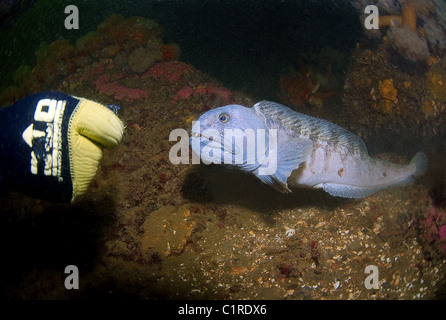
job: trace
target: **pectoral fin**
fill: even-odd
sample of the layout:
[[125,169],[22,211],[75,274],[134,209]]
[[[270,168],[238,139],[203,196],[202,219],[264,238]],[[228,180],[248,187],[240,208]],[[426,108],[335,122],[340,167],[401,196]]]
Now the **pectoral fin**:
[[288,187],[286,183],[285,184],[275,179],[274,176],[268,175],[257,175],[257,176],[262,182],[271,186],[278,191],[282,193],[290,193],[291,191]]
[[255,170],[254,174],[263,182],[270,185],[280,192],[287,193],[292,192],[288,187],[287,180],[291,174],[291,172],[299,167],[301,163],[307,160],[311,151],[312,143],[309,139],[295,139],[297,140],[278,141],[277,148],[270,149],[268,157],[262,165]]

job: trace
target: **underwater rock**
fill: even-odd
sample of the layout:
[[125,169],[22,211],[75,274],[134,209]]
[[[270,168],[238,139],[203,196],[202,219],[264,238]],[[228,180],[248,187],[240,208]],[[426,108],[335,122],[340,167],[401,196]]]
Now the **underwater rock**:
[[293,71],[288,74],[285,74],[280,77],[281,94],[286,102],[294,106],[300,107],[308,105],[319,109],[323,107],[323,101],[330,97],[335,93],[332,89],[330,85],[324,84],[329,77],[319,76],[310,72],[297,72]]
[[176,93],[176,94],[172,101],[177,101],[180,99],[186,99],[190,97],[191,95],[196,94],[206,94],[215,95],[221,99],[222,103],[226,104],[230,103],[232,94],[228,89],[221,87],[202,87],[192,88],[187,85],[186,85]]
[[286,103],[296,107],[310,106],[316,109],[320,109],[324,106],[324,101],[336,94],[340,90],[341,78],[346,61],[344,54],[330,47],[324,47],[319,51],[313,53],[307,57],[305,61],[300,61],[298,69],[291,68],[288,72],[281,75],[279,80],[280,88],[280,95]]
[[140,239],[140,243],[142,254],[148,260],[155,252],[162,256],[168,256],[172,254],[178,254],[182,252],[189,238],[194,231],[196,226],[195,221],[190,218],[191,212],[188,205],[184,205],[178,208],[171,206],[164,206],[150,213],[142,226],[143,233]]
[[[394,134],[407,137],[406,143],[421,144],[435,144],[444,137],[446,125],[445,109],[445,103],[435,99],[441,98],[441,88],[428,85],[426,77],[434,74],[432,65],[425,73],[408,74],[403,68],[397,68],[389,61],[393,56],[388,54],[388,49],[384,44],[380,45],[374,51],[365,43],[357,47],[353,54],[351,64],[347,70],[343,94],[343,105],[342,116],[338,121],[361,136],[365,141],[381,141],[375,145],[380,148],[387,143],[388,147],[405,149],[404,145],[390,141],[390,137]],[[441,74],[441,70],[436,67],[435,74]],[[430,58],[424,65],[428,65]]]
[[436,114],[435,106],[432,100],[428,99],[424,99],[422,103],[421,109],[426,119],[430,117],[434,117]]
[[163,28],[158,25],[157,23],[152,20],[137,16],[129,18],[124,22],[120,25],[126,30],[126,38],[130,41],[126,41],[126,45],[127,44],[133,45],[129,48],[135,48],[147,45],[147,43],[156,38],[160,38],[163,33]]
[[155,22],[149,19],[137,16],[126,19],[121,14],[112,14],[103,22],[98,26],[97,30],[103,37],[106,43],[111,44],[117,44],[123,47],[127,53],[139,47],[145,47],[150,39],[160,37],[163,32],[162,28]]
[[114,58],[113,61],[116,65],[118,67],[122,70],[123,69],[127,68],[128,65],[127,60],[128,55],[124,52],[120,51]]
[[316,79],[312,76],[310,72],[303,71],[301,72],[292,71],[288,73],[290,74],[285,74],[280,77],[280,82],[281,92],[287,102],[292,105],[298,107],[304,106],[310,99],[314,88],[318,88]]
[[[46,42],[42,42],[37,52],[37,63],[30,73],[30,77],[27,82],[35,89],[52,89],[57,82],[75,71],[76,67],[75,63],[72,61],[77,52],[75,47],[66,39],[59,39],[48,45]],[[35,93],[35,90],[30,90],[30,93]]]
[[446,257],[446,212],[440,208],[432,205],[424,216],[424,220],[421,221],[421,227],[423,232],[422,237],[428,250],[431,255],[435,256]]
[[180,49],[178,45],[174,44],[164,44],[161,46],[162,58],[165,61],[170,61],[179,59],[180,53]]
[[148,70],[149,67],[161,59],[161,52],[160,48],[138,48],[129,55],[128,60],[128,64],[131,71],[138,74],[141,74]]
[[421,61],[426,60],[429,56],[429,52],[426,40],[420,37],[416,31],[412,30],[410,26],[406,25],[401,26],[403,27],[398,27],[392,26],[387,34],[393,48],[405,58],[411,61]]
[[55,41],[48,45],[44,42],[43,46],[39,47],[39,50],[37,54],[37,60],[38,64],[43,63],[50,61],[56,62],[61,59],[71,58],[75,53],[75,46],[72,45],[69,40],[65,39],[60,39]]
[[429,43],[432,48],[435,48],[441,50],[445,50],[446,48],[446,31],[439,25],[435,19],[431,18],[430,18],[425,22],[424,27],[425,36]]
[[104,45],[104,40],[99,32],[95,31],[91,31],[76,40],[75,45],[79,53],[88,54],[94,55],[94,53],[99,53],[99,51]]
[[159,63],[153,66],[147,73],[142,76],[145,77],[150,75],[157,79],[162,78],[167,79],[169,83],[177,82],[181,80],[183,75],[191,68],[184,63],[177,61],[170,61],[166,62]]
[[[391,48],[405,59],[415,62],[423,61],[427,59],[430,53],[427,40],[433,49],[437,43],[442,42],[445,32],[439,27],[435,20],[440,19],[440,15],[436,14],[435,7],[431,1],[406,0],[408,1],[382,1],[377,4],[380,11],[379,22],[379,30],[365,30],[365,34],[370,38],[375,38],[382,37],[384,33],[382,30],[388,27],[387,35]],[[416,25],[418,21],[424,22],[424,30]],[[363,12],[363,6],[356,4],[357,9]]]
[[[99,24],[97,28],[97,31],[105,35],[105,34],[109,34],[109,31],[113,30],[117,26],[122,24],[125,20],[125,19],[122,15],[118,14],[111,14],[108,18]],[[105,40],[113,40],[113,38],[109,37]]]
[[445,103],[446,101],[446,71],[440,63],[431,67],[426,74],[426,84],[428,93],[431,98],[437,101]]
[[112,58],[116,56],[121,50],[121,48],[119,45],[115,44],[110,44],[112,45],[108,45],[102,49],[102,54],[104,58]]
[[[94,30],[77,39],[76,46],[80,53],[88,54],[97,57],[101,56],[107,58],[113,58],[124,49],[128,53],[133,51],[138,48],[146,47],[147,43],[151,41],[155,38],[159,38],[162,34],[162,29],[158,24],[151,20],[140,17],[133,17],[126,19],[121,15],[112,14]],[[137,58],[142,64],[146,59],[142,59],[136,52]]]
[[378,89],[379,87],[379,93],[382,99],[380,102],[379,109],[384,113],[390,113],[392,112],[394,107],[397,102],[397,95],[398,93],[393,83],[393,79],[384,79],[386,80],[381,80],[380,79]]
[[146,98],[148,97],[148,93],[140,89],[134,88],[128,88],[124,86],[119,85],[117,81],[109,82],[109,76],[106,74],[102,74],[96,81],[96,89],[101,93],[106,95],[113,96],[117,100],[123,100],[121,99],[131,100],[138,99],[143,97]]
[[[70,85],[70,90],[79,87],[83,81],[95,84],[99,92],[113,97],[118,100],[124,99],[132,100],[144,97],[148,97],[148,93],[138,88],[130,88],[109,80],[109,75],[105,73],[105,65],[110,66],[108,73],[112,72],[111,58],[122,73],[131,72],[139,75],[145,72],[157,61],[168,60],[179,56],[179,48],[175,45],[163,45],[161,37],[162,29],[156,22],[140,17],[133,17],[126,19],[120,15],[113,14],[102,23],[94,30],[87,33],[76,40],[74,46],[68,39],[59,39],[49,44],[43,41],[40,45],[36,53],[37,64],[32,67],[22,66],[17,69],[14,76],[14,86],[4,89],[5,93],[1,94],[1,103],[7,105],[29,94],[44,90],[52,90],[59,84],[75,73],[76,69],[85,70],[85,66],[99,60],[99,70],[88,70],[82,76],[77,75],[68,81]],[[184,69],[181,65],[179,71],[163,73],[163,75],[174,75],[175,79]],[[117,79],[115,74],[113,80]],[[172,68],[178,67],[175,64]]]

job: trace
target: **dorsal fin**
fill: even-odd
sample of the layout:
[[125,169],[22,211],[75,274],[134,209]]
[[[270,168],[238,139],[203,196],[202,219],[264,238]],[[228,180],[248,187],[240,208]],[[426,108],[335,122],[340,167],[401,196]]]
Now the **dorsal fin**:
[[368,155],[367,149],[362,139],[353,133],[337,125],[326,120],[314,117],[297,112],[281,104],[264,100],[257,103],[252,107],[256,109],[256,112],[262,114],[266,121],[269,127],[274,124],[281,125],[284,129],[300,138],[308,137],[311,141],[326,141],[332,144],[343,148],[352,154],[359,155]]

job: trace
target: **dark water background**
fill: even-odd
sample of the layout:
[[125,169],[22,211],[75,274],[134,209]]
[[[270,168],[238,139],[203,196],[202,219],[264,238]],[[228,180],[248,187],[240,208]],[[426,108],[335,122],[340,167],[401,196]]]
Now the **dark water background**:
[[[8,19],[3,19],[0,28],[0,61],[0,91],[12,81],[13,72],[21,65],[34,65],[36,52],[41,42],[45,41],[49,43],[61,38],[69,39],[73,44],[77,38],[94,29],[112,13],[119,13],[126,17],[141,16],[152,19],[165,27],[164,41],[177,43],[181,49],[181,60],[192,65],[219,80],[230,89],[243,89],[248,93],[266,99],[275,99],[278,91],[279,76],[285,69],[298,64],[300,58],[305,57],[327,46],[342,52],[347,55],[361,36],[361,29],[357,15],[349,1],[278,1],[274,0],[262,1],[254,0],[232,1],[199,0],[177,1],[145,1],[115,0],[99,1],[81,0],[73,1],[51,0],[28,0],[29,8],[11,12]],[[76,5],[79,10],[79,30],[68,30],[64,28],[64,21],[67,16],[64,12],[66,5]]]

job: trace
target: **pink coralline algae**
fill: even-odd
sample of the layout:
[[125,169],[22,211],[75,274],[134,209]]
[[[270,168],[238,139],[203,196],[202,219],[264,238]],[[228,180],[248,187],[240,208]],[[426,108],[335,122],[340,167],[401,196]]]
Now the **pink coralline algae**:
[[96,81],[96,89],[101,93],[106,95],[113,96],[116,100],[120,100],[124,99],[131,100],[138,99],[143,97],[146,98],[148,97],[148,93],[140,89],[134,88],[130,88],[120,85],[119,85],[117,81],[109,82],[109,76],[106,74],[102,74]]
[[171,83],[180,81],[184,73],[191,68],[187,65],[178,61],[171,61],[159,63],[149,69],[147,73],[143,75],[143,78],[150,75],[158,79],[162,77],[167,79]]
[[231,93],[228,89],[221,87],[204,87],[192,88],[187,85],[181,89],[179,90],[173,99],[173,101],[178,101],[180,98],[185,99],[189,98],[192,94],[208,94],[215,95],[221,98],[225,103],[229,103],[231,99]]
[[[438,236],[441,241],[446,240],[446,225],[442,225],[444,226],[441,226],[438,232]],[[446,251],[446,242],[444,245],[445,253]]]
[[105,71],[105,64],[100,64],[90,68],[83,74],[81,78],[82,80],[89,79],[94,76],[96,75],[103,74]]
[[445,257],[446,255],[446,212],[445,212],[434,206],[432,206],[429,210],[427,219],[424,222],[426,229],[427,227],[426,237],[428,241],[432,244],[436,245],[440,250]]

